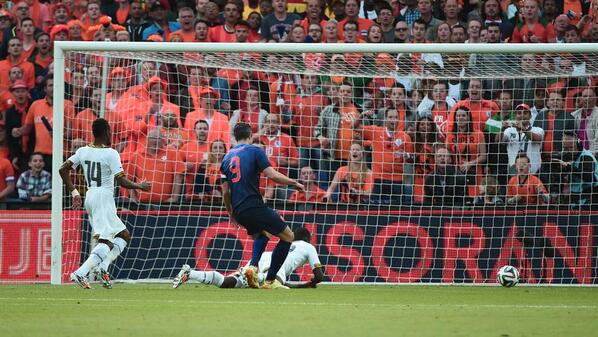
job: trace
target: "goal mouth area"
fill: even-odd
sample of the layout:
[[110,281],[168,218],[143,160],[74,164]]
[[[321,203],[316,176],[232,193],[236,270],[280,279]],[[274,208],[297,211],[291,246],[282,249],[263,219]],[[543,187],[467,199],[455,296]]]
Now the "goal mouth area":
[[[266,44],[61,42],[55,44],[54,128],[53,151],[69,155],[72,135],[78,131],[66,122],[67,92],[73,65],[81,67],[80,72],[100,90],[100,116],[110,109],[111,71],[125,63],[132,71],[124,74],[128,88],[145,85],[141,68],[144,63],[154,63],[154,74],[175,77],[191,69],[227,70],[231,73],[261,73],[266,84],[260,88],[261,109],[285,119],[290,137],[297,141],[303,121],[293,121],[293,114],[276,113],[270,108],[283,109],[286,102],[284,85],[299,87],[304,74],[317,78],[322,100],[330,100],[329,87],[352,84],[350,98],[360,106],[355,112],[399,110],[390,103],[392,89],[403,86],[403,99],[414,120],[401,126],[415,140],[419,118],[432,116],[431,107],[419,112],[414,92],[433,100],[433,83],[446,84],[447,97],[459,102],[467,100],[469,82],[481,81],[480,99],[495,102],[502,91],[511,91],[514,113],[519,103],[530,104],[530,98],[524,98],[527,83],[543,83],[530,89],[532,99],[537,90],[547,95],[552,91],[595,87],[598,76],[598,44],[365,44]],[[419,201],[402,201],[355,197],[341,187],[332,194],[332,202],[292,204],[286,200],[293,191],[285,189],[283,198],[275,193],[268,204],[279,211],[293,228],[305,225],[314,233],[314,242],[327,266],[327,282],[334,284],[409,284],[486,285],[494,283],[496,272],[502,265],[513,265],[522,270],[524,284],[540,284],[591,285],[595,283],[598,212],[569,203],[541,205],[501,205],[475,206],[470,203],[456,205]],[[132,243],[114,267],[118,282],[168,282],[183,264],[230,273],[248,258],[251,247],[249,238],[231,225],[219,199],[187,199],[183,189],[180,201],[150,200],[118,212],[135,230]],[[70,195],[64,194],[59,172],[61,156],[55,156],[52,175],[52,284],[65,283],[65,275],[88,254],[91,228],[84,212],[76,215],[68,211]],[[457,174],[472,181],[461,197],[477,197],[482,178],[491,164],[482,163],[478,172]],[[372,149],[375,139],[367,139],[361,134],[350,141],[360,144],[367,170],[381,162]],[[425,195],[425,178],[430,172],[420,173],[414,165],[404,170],[405,184]],[[171,82],[173,89],[167,95],[188,99],[187,113],[199,112],[201,102],[189,92],[180,95],[176,90],[189,87],[189,83]],[[315,177],[318,183],[325,179],[328,187],[340,167],[319,168],[315,174],[326,171],[328,178]],[[140,155],[145,144],[140,137],[133,140],[137,146],[131,155]],[[579,94],[573,93],[563,101],[575,107]],[[556,250],[557,256],[544,256],[548,241]],[[190,127],[180,126],[190,132],[185,142],[192,142],[196,135]],[[503,132],[500,120],[492,125],[495,135]],[[367,125],[386,127],[384,118]],[[451,151],[451,158],[471,152]],[[501,158],[495,165],[506,165],[510,158]],[[197,174],[183,184],[196,184]],[[323,162],[310,152],[308,160]],[[300,166],[290,170],[298,179]],[[225,111],[230,119],[238,108]],[[302,92],[298,89],[288,96],[298,97]],[[220,93],[208,92],[216,102]],[[299,275],[304,277],[311,271],[306,267]],[[444,138],[449,136],[447,115]],[[277,148],[276,141],[263,147]],[[348,162],[352,157],[331,159]],[[315,137],[309,131],[300,137]],[[350,196],[342,202],[343,192]],[[449,142],[445,139],[429,145]],[[136,108],[137,100],[128,107]],[[265,104],[262,96],[270,96]]]

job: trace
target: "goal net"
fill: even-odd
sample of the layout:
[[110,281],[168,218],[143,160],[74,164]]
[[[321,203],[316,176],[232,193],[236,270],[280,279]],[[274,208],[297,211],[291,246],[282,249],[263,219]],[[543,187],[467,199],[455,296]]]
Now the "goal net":
[[[70,195],[65,194],[56,169],[65,158],[92,141],[91,124],[100,115],[108,120],[112,128],[112,146],[119,151],[125,171],[130,180],[151,182],[150,193],[117,188],[114,193],[120,216],[134,237],[124,253],[109,268],[116,280],[171,280],[184,263],[199,269],[231,273],[251,258],[251,237],[230,223],[222,205],[219,166],[224,154],[236,143],[231,131],[236,122],[248,122],[254,133],[253,144],[264,149],[273,167],[306,185],[306,192],[295,191],[262,178],[259,187],[265,201],[282,215],[291,228],[308,227],[325,271],[326,282],[405,283],[495,283],[497,270],[506,264],[517,267],[525,284],[595,284],[598,212],[592,211],[598,198],[598,110],[597,106],[598,46],[594,44],[508,45],[427,45],[181,44],[60,43],[56,43],[54,127],[54,154],[53,187],[53,283],[61,283],[87,257],[94,240],[86,212],[71,209]],[[308,265],[296,271],[291,280],[309,279],[312,271]],[[85,178],[80,170],[73,177],[82,196],[85,192]]]

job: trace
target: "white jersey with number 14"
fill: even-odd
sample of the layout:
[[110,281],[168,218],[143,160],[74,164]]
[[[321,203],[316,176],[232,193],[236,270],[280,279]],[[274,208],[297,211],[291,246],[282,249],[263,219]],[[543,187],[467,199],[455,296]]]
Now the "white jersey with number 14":
[[91,190],[98,188],[104,190],[104,189],[113,193],[114,189],[114,181],[115,177],[124,174],[120,157],[117,151],[108,147],[98,147],[91,145],[79,148],[68,160],[72,163],[74,168],[80,165],[82,165],[88,189]]

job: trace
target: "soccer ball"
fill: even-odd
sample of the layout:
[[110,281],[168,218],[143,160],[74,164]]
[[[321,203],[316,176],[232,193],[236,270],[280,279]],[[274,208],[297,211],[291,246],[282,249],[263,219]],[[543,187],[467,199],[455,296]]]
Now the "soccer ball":
[[519,273],[518,271],[515,267],[507,265],[502,267],[501,267],[499,271],[498,270],[497,279],[498,283],[505,287],[512,287],[516,285],[519,281]]

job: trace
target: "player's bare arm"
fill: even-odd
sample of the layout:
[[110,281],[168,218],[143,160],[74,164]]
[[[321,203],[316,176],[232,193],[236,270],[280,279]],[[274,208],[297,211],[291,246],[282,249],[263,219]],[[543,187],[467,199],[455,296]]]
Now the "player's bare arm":
[[230,221],[234,224],[238,226],[239,226],[235,218],[234,218],[232,206],[231,195],[230,186],[228,181],[223,181],[221,185],[222,187],[223,198],[223,202],[229,216]]
[[81,197],[79,193],[76,189],[73,184],[70,176],[70,172],[73,168],[73,163],[68,160],[63,163],[59,170],[59,173],[62,179],[66,186],[68,193],[70,193],[72,197],[73,208],[77,209],[81,207],[82,203]]
[[295,284],[291,283],[284,284],[290,288],[316,288],[318,283],[322,283],[324,275],[323,272],[323,267],[321,266],[316,266],[313,270],[313,276],[310,281],[309,281],[302,283]]
[[296,188],[301,191],[304,191],[304,186],[300,183],[295,180],[290,178],[274,169],[272,166],[269,167],[263,170],[263,172],[266,176],[274,181],[279,184],[292,186]]
[[151,189],[151,185],[146,181],[142,181],[141,183],[136,183],[128,179],[124,173],[123,174],[117,175],[116,178],[117,183],[121,186],[128,189],[140,189],[144,191],[148,191]]

